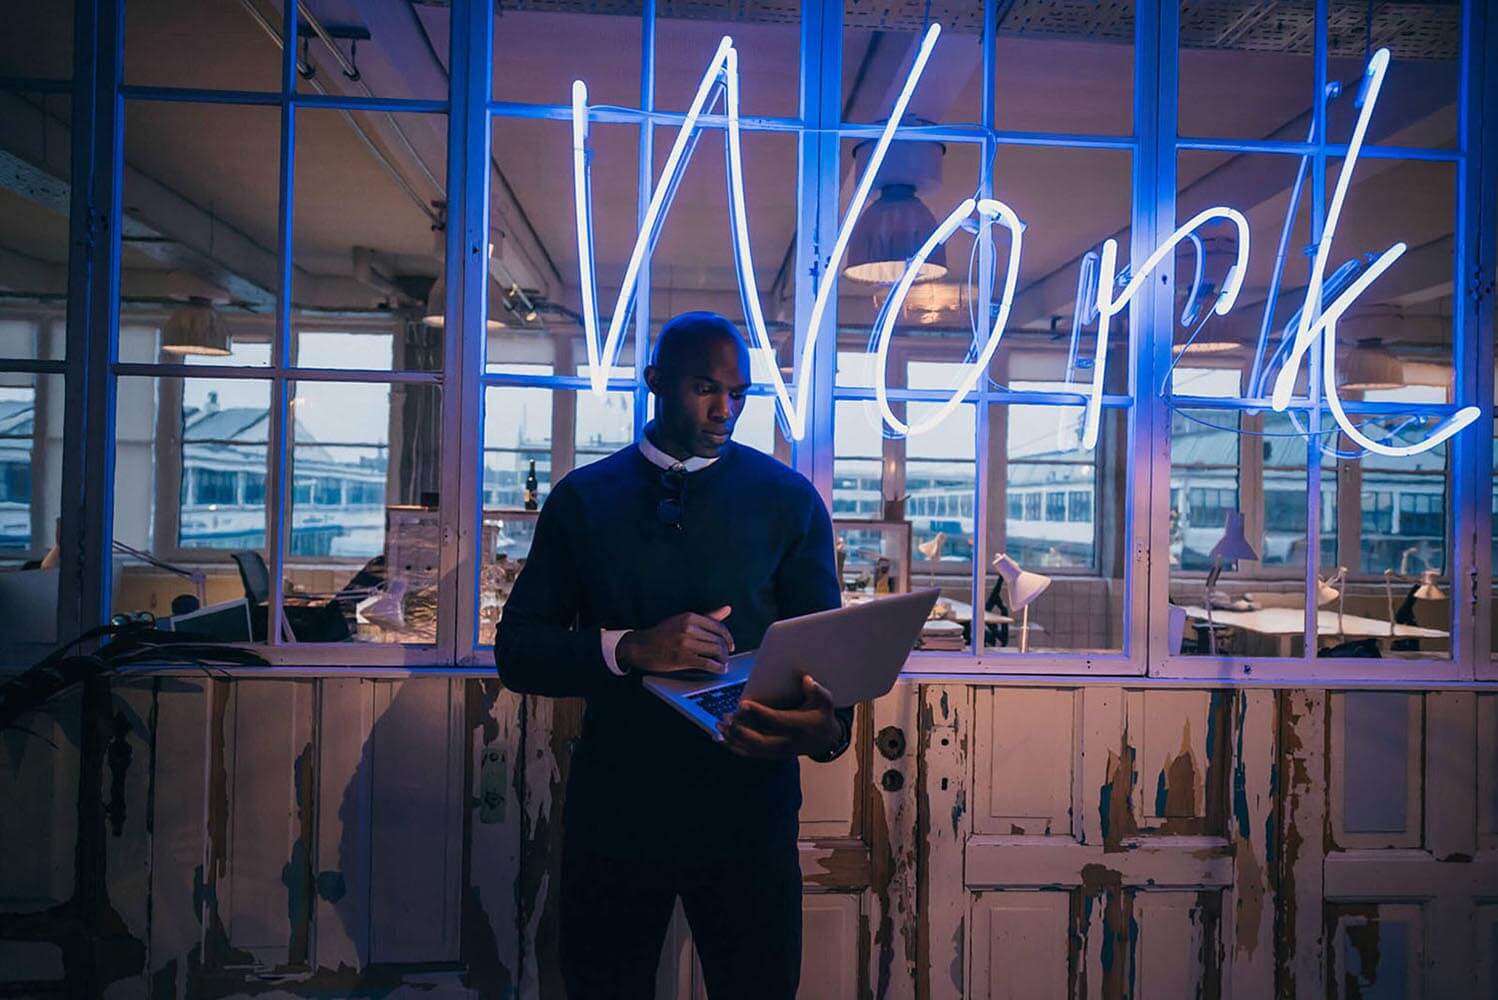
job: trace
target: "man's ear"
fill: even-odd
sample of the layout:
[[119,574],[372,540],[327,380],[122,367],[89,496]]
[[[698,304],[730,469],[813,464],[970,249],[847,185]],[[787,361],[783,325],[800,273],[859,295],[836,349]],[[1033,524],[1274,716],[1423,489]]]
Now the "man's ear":
[[645,381],[649,390],[656,395],[660,395],[660,385],[661,373],[657,366],[653,365],[647,365],[644,372]]

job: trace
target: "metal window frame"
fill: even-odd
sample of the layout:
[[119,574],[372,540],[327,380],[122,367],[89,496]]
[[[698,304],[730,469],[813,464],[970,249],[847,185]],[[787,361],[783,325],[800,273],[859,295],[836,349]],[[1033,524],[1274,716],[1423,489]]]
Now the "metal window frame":
[[[0,369],[63,374],[67,390],[63,468],[64,495],[81,499],[64,510],[60,635],[108,617],[115,381],[125,375],[265,378],[272,387],[272,455],[266,496],[276,496],[268,541],[273,557],[272,643],[261,648],[286,672],[350,669],[373,674],[469,668],[487,673],[493,657],[477,630],[483,441],[479,429],[485,389],[495,384],[581,391],[587,382],[574,376],[523,376],[484,372],[483,337],[450,338],[440,373],[312,371],[291,367],[291,238],[297,109],[308,108],[448,114],[447,329],[484,329],[489,150],[497,118],[569,120],[570,106],[495,101],[492,93],[493,9],[481,0],[453,0],[450,26],[451,82],[447,101],[338,97],[296,93],[296,17],[286,12],[280,90],[261,92],[140,87],[122,83],[123,0],[76,0],[73,81],[35,81],[30,89],[71,90],[74,115],[66,362],[3,361]],[[117,361],[123,108],[126,99],[273,106],[282,114],[278,248],[280,272],[272,366],[244,373]],[[294,380],[439,383],[444,389],[442,488],[442,577],[437,644],[431,647],[277,644],[289,497],[288,386]],[[1451,499],[1453,646],[1450,660],[1340,661],[1324,666],[1311,657],[1271,661],[1172,657],[1165,654],[1169,566],[1150,555],[1168,547],[1169,407],[1147,388],[1169,365],[1169,345],[1142,333],[1171,323],[1172,275],[1130,305],[1129,393],[1105,397],[1104,406],[1127,411],[1125,605],[1122,653],[981,654],[976,638],[965,654],[914,654],[908,669],[927,678],[1138,678],[1147,683],[1454,683],[1498,679],[1493,642],[1490,477],[1494,441],[1486,431],[1461,434],[1453,444]],[[981,122],[900,129],[897,136],[981,145],[979,191],[993,192],[993,157],[1001,145],[1121,150],[1131,155],[1131,258],[1142,258],[1174,224],[1176,159],[1184,150],[1312,156],[1314,231],[1324,222],[1326,164],[1347,149],[1326,140],[1324,103],[1314,102],[1318,139],[1308,143],[1176,135],[1179,7],[1165,0],[1143,0],[1136,5],[1133,129],[1128,135],[1081,135],[996,128],[993,86],[985,84]],[[1463,10],[1459,146],[1454,150],[1367,146],[1363,156],[1453,163],[1458,172],[1456,360],[1455,402],[1429,413],[1475,403],[1493,420],[1493,284],[1498,238],[1498,77],[1484,57],[1498,50],[1498,22],[1479,1],[1467,0]],[[838,221],[840,142],[878,135],[878,124],[841,122],[842,7],[820,0],[802,0],[799,116],[746,116],[743,129],[797,135],[796,313],[798,349],[818,280],[826,280],[825,257]],[[873,398],[872,390],[834,386],[836,343],[819,351],[810,374],[816,390],[807,435],[794,449],[792,462],[830,500],[835,401]],[[639,108],[593,110],[594,119],[638,126],[638,213],[653,190],[654,127],[681,123],[683,114],[655,109],[655,3],[644,6]],[[985,553],[993,404],[1077,405],[1074,394],[1001,391],[985,382],[966,401],[975,407],[975,553]],[[634,392],[636,429],[645,421],[643,370],[650,331],[648,261],[634,315],[635,379],[610,380],[610,388]],[[1307,591],[1313,587],[1320,529],[1320,462],[1309,462]],[[1317,94],[1326,84],[1327,0],[1318,0],[1314,52]],[[993,80],[997,0],[984,7],[983,79]],[[1177,398],[1178,405],[1250,410],[1251,402]],[[897,388],[891,399],[941,401],[946,393]],[[982,602],[987,574],[974,565],[971,603]],[[1313,395],[1292,404],[1319,422],[1322,410]],[[1378,412],[1378,404],[1348,404],[1349,411]],[[978,294],[986,306],[993,295],[985,277]],[[1305,638],[1313,639],[1314,614],[1308,607]],[[705,127],[722,127],[722,116],[706,116]]]
[[[1307,551],[1303,656],[1287,658],[1151,656],[1151,677],[1243,683],[1414,682],[1460,683],[1498,676],[1487,634],[1491,571],[1485,543],[1492,526],[1489,505],[1474,503],[1481,489],[1485,501],[1493,442],[1480,419],[1477,429],[1454,438],[1448,460],[1449,556],[1452,595],[1450,658],[1318,660],[1315,593],[1321,534],[1321,463],[1318,452],[1307,448]],[[1492,296],[1477,294],[1482,276],[1493,274],[1492,241],[1480,237],[1493,234],[1493,124],[1482,111],[1495,107],[1493,73],[1485,73],[1483,54],[1494,51],[1494,32],[1481,2],[1465,0],[1463,14],[1457,146],[1455,150],[1368,146],[1362,155],[1378,158],[1454,163],[1457,170],[1453,330],[1453,403],[1427,406],[1362,403],[1348,412],[1420,412],[1443,415],[1473,403],[1492,413]],[[1328,162],[1345,154],[1348,144],[1327,141],[1325,99],[1313,102],[1315,140],[1307,143],[1260,142],[1173,136],[1174,126],[1157,136],[1163,171],[1174,177],[1174,160],[1180,152],[1203,149],[1236,153],[1290,153],[1311,156],[1312,237],[1318,239],[1326,220]],[[1178,7],[1163,4],[1160,103],[1173,117],[1178,76]],[[1317,0],[1313,54],[1316,96],[1326,94],[1329,0]],[[1293,401],[1292,408],[1305,412],[1313,438],[1327,413],[1320,403],[1319,356],[1307,358],[1312,364],[1309,398]],[[1178,404],[1225,412],[1253,408],[1245,400],[1178,399]],[[1169,565],[1157,565],[1152,574],[1153,608],[1165,607],[1170,579]],[[1173,183],[1160,191],[1159,222],[1173,227],[1175,191]],[[1165,440],[1152,470],[1168,491],[1170,442]],[[1164,649],[1166,621],[1162,613],[1152,623],[1152,648]],[[1153,354],[1161,372],[1168,363],[1168,346],[1161,344]],[[1167,516],[1168,503],[1153,519],[1158,533]],[[1151,405],[1168,416],[1168,407],[1158,398]],[[1338,531],[1339,546],[1350,543],[1345,532]],[[1471,273],[1470,290],[1463,287],[1464,276]],[[1339,506],[1342,516],[1356,514]]]

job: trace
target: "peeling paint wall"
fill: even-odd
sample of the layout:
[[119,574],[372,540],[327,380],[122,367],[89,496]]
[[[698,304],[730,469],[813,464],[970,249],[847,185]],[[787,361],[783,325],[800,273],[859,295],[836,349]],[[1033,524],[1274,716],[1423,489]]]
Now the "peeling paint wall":
[[[855,750],[837,764],[804,766],[805,997],[1488,996],[1498,974],[1498,693],[1173,690],[1094,685],[1035,687],[907,683],[858,713]],[[520,697],[485,679],[225,679],[180,674],[89,685],[0,738],[0,991],[12,994],[163,997],[421,995],[558,997],[555,892],[563,794],[580,705]],[[676,921],[660,964],[661,997],[703,996],[686,922]]]

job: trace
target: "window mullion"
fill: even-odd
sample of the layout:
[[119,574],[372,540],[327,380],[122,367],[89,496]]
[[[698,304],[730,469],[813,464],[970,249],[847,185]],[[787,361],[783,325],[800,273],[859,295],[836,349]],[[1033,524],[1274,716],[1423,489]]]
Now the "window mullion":
[[[449,47],[453,54],[449,88],[448,155],[448,227],[444,244],[446,287],[441,411],[446,452],[441,455],[440,534],[437,653],[441,662],[460,662],[470,657],[474,646],[485,638],[477,635],[482,528],[483,429],[482,410],[486,315],[490,119],[487,110],[492,59],[492,6],[477,0],[455,0],[451,14]],[[464,336],[463,331],[480,331],[480,335]]]

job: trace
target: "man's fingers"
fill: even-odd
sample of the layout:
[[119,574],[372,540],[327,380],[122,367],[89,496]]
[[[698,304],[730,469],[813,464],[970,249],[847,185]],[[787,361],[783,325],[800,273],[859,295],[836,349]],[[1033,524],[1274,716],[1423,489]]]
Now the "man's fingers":
[[720,728],[726,745],[734,752],[747,757],[776,757],[783,756],[783,740],[779,737],[764,734],[742,724],[731,716]]
[[718,620],[711,617],[695,614],[690,614],[687,620],[688,625],[705,630],[721,638],[727,648],[732,651],[734,647],[733,638],[729,629]]
[[720,660],[726,660],[726,651],[720,640],[715,636],[703,634],[692,634],[683,637],[681,648],[695,654],[706,655]]
[[830,691],[818,682],[810,674],[802,674],[803,708],[819,710],[834,707]]
[[771,708],[758,702],[741,700],[734,719],[743,726],[765,734],[782,734],[795,732],[812,717],[802,718],[805,714],[797,710],[780,710]]
[[687,637],[704,641],[710,643],[716,648],[721,648],[726,652],[732,650],[731,636],[725,638],[720,632],[701,626],[689,624],[683,634]]

